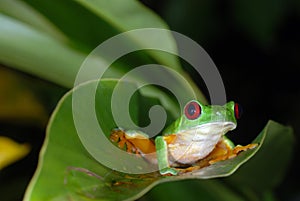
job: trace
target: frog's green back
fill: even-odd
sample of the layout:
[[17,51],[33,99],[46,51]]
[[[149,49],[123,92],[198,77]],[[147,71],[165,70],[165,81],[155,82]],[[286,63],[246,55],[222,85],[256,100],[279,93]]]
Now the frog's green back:
[[162,133],[162,135],[166,135],[178,133],[182,120],[182,116],[180,117],[165,129]]
[[200,107],[200,116],[194,119],[189,119],[185,114],[186,111],[184,110],[181,116],[173,123],[164,130],[162,134],[165,135],[172,134],[176,134],[183,130],[186,130],[191,129],[200,125],[215,122],[223,122],[227,121],[236,124],[236,120],[234,108],[235,108],[235,102],[231,101],[222,106],[218,105],[205,105],[197,101],[191,101],[185,106],[187,106],[192,102],[196,102]]

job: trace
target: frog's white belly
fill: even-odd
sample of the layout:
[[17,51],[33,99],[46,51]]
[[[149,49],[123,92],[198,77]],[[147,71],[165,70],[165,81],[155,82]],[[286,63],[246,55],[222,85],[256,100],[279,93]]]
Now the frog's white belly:
[[169,161],[184,164],[191,164],[207,156],[214,148],[221,138],[222,135],[218,135],[210,136],[205,140],[199,141],[183,141],[179,139],[183,137],[179,135],[174,143],[168,145],[169,159]]
[[235,128],[235,125],[231,123],[224,123],[225,124],[207,125],[201,126],[191,130],[183,131],[177,134],[176,140],[172,143],[168,145],[168,150],[169,160],[171,163],[190,164],[194,163],[199,160],[204,158],[214,149],[216,144],[222,139],[222,137],[226,132]]

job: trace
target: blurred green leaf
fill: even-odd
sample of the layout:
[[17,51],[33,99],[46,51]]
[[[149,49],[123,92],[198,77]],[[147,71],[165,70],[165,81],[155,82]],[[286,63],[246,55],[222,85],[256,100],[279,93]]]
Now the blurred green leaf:
[[17,0],[1,0],[0,3],[0,13],[2,13],[19,21],[31,26],[52,36],[63,41],[67,40],[65,36],[50,22],[42,15],[36,10],[27,4],[23,1]]
[[77,72],[86,55],[72,49],[51,37],[47,34],[38,30],[34,29],[30,26],[7,16],[0,14],[0,25],[1,23],[0,32],[1,32],[0,39],[0,62],[7,65],[21,70],[28,73],[33,74],[64,86],[70,87],[72,86]]
[[[127,0],[122,1],[114,0],[109,0],[83,1],[79,0],[75,1],[69,0],[64,1],[56,0],[49,2],[46,1],[42,2],[31,0],[25,0],[33,7],[44,15],[76,43],[80,43],[85,46],[88,46],[90,51],[98,45],[109,38],[120,33],[136,29],[147,28],[161,28],[168,29],[168,27],[163,20],[154,13],[137,1]],[[171,35],[161,36],[162,46],[171,45],[176,49]],[[178,65],[174,59],[175,63],[170,63],[171,66]]]
[[[163,20],[149,10],[137,1],[128,0],[122,1],[113,1],[109,0],[99,1],[92,1],[78,0],[78,2],[93,12],[99,17],[114,27],[121,32],[137,29],[144,28],[159,28],[168,29],[168,27]],[[173,55],[158,53],[154,51],[150,51],[149,54],[154,56],[160,64],[164,64],[170,66],[175,69],[180,70],[180,65],[176,57]],[[176,45],[171,33],[162,33],[159,37],[159,43],[163,49],[168,48],[166,49],[176,50]],[[141,41],[134,41],[137,43],[141,43],[141,47],[147,46],[151,46],[154,41],[150,40],[143,40]],[[135,38],[132,39],[135,40]]]
[[192,201],[201,199],[203,201],[226,201],[226,200],[230,201],[234,200],[235,201],[241,201],[246,200],[242,196],[238,194],[232,189],[216,179],[210,179],[208,180],[185,180],[183,181],[163,183],[159,185],[154,187],[151,191],[141,198],[141,201],[151,200],[160,201],[177,200],[181,200]]
[[[27,0],[26,2],[28,3],[43,14],[71,39],[73,45],[76,45],[81,51],[90,52],[97,46],[106,40],[120,33],[136,29],[147,28],[159,28],[168,29],[168,26],[156,15],[137,1],[128,0],[120,1],[116,0],[81,1],[80,0],[74,1],[70,0],[64,1],[56,0],[49,2],[45,1],[41,2],[37,1]],[[153,56],[153,59],[161,63],[176,69],[180,68],[178,61],[174,55],[159,53],[153,51],[149,51],[148,54]],[[162,47],[169,47],[174,50],[176,50],[176,46],[170,33],[164,35],[160,35],[160,43]],[[135,41],[133,38],[132,44],[137,45],[141,43],[142,47],[147,46],[147,43],[151,44],[152,40]],[[132,61],[139,60],[145,60],[150,59],[141,54],[136,54]]]
[[[259,143],[259,147],[241,153],[235,158],[228,160],[219,162],[204,168],[177,176],[162,176],[157,172],[141,175],[132,175],[114,171],[102,165],[90,156],[81,143],[76,129],[74,125],[72,113],[72,97],[75,91],[85,98],[85,93],[91,93],[96,86],[97,90],[95,105],[95,109],[98,119],[100,125],[105,134],[109,136],[110,130],[116,126],[111,111],[111,98],[114,88],[118,81],[116,80],[101,80],[98,85],[96,81],[87,83],[79,86],[64,96],[60,102],[52,117],[47,130],[47,138],[43,147],[38,169],[27,191],[25,200],[54,200],[58,199],[63,200],[71,199],[96,200],[122,200],[126,199],[133,200],[143,195],[158,183],[190,179],[204,179],[229,176],[237,170],[239,166],[243,164],[255,154],[263,144],[263,142],[266,136],[277,136],[282,130],[278,129],[277,124],[270,122],[266,127],[254,141],[255,143]],[[92,132],[90,124],[92,116],[85,107],[88,103],[82,103],[82,107],[77,114],[86,125],[84,129]],[[138,120],[138,110],[145,107],[140,104],[138,96],[134,96],[132,102],[135,107],[131,107],[132,119]],[[115,153],[111,150],[105,150],[105,153],[99,153],[99,157],[113,157]],[[129,89],[135,85],[127,82],[121,82],[123,89]],[[94,139],[89,141],[91,147],[100,147],[99,141]],[[268,138],[266,144],[273,144],[274,137]],[[228,198],[239,196],[228,192]],[[285,146],[288,146],[289,141],[285,141]],[[221,184],[210,184],[216,187]]]
[[[142,28],[167,28],[166,24],[157,16],[137,1],[106,1],[108,2],[100,1],[79,2],[73,1],[60,1],[42,2],[29,0],[28,3],[36,9],[35,11],[23,2],[2,2],[2,11],[15,18],[1,15],[0,60],[5,64],[39,76],[46,79],[68,87],[73,85],[76,74],[85,58],[89,52],[102,42],[122,32]],[[46,17],[45,21],[49,20],[67,36],[66,40],[56,40],[47,29],[40,28],[41,22],[35,22],[34,19],[39,19],[43,21],[43,18],[39,12],[40,12]],[[180,71],[178,60],[173,55],[149,51],[149,54],[154,56],[158,61]],[[176,45],[170,33],[165,35],[161,35],[159,44],[163,47],[167,46],[176,53]],[[118,65],[120,66],[110,75],[119,76],[118,71],[122,71],[128,64]],[[146,40],[142,41],[134,41],[134,39],[127,39],[132,40],[132,44],[141,43],[144,48],[150,41]],[[147,60],[143,53],[133,58],[132,61],[140,59]],[[15,8],[26,11],[21,13],[14,11]],[[74,44],[85,44],[80,47],[74,47]],[[88,50],[83,46],[90,44]],[[50,24],[45,22],[45,27],[50,27],[46,24]],[[101,61],[106,58],[97,58]],[[133,12],[136,16],[132,17]],[[121,3],[122,5],[115,7]],[[92,13],[96,10],[96,14]]]
[[[0,62],[7,65],[56,83],[69,88],[73,86],[75,78],[81,66],[87,57],[89,52],[103,41],[123,32],[143,28],[162,28],[167,29],[166,24],[157,16],[137,1],[80,1],[63,1],[55,0],[50,2],[46,1],[35,1],[27,0],[26,2],[37,10],[34,10],[29,6],[17,1],[13,3],[5,1],[3,4],[5,13],[13,17],[0,15],[1,28],[0,26]],[[111,48],[115,50],[124,48],[137,47],[143,50],[155,46],[158,50],[138,51],[130,54],[127,58],[115,61],[105,73],[105,78],[120,78],[126,73],[138,66],[150,63],[156,63],[163,64],[182,75],[185,79],[192,87],[199,99],[205,102],[204,98],[199,90],[188,75],[181,68],[179,62],[176,56],[159,50],[170,50],[173,54],[177,52],[177,48],[173,37],[170,32],[166,31],[157,36],[146,37],[127,37],[116,47]],[[45,29],[38,26],[44,20],[51,23],[67,36],[65,40],[61,40],[54,36]],[[95,68],[101,70],[105,69],[109,55],[110,50],[105,53],[95,56],[94,60]],[[180,82],[177,77],[159,73],[154,77],[158,80],[175,80]],[[171,99],[167,100],[168,95],[165,95],[161,98],[170,105],[176,105]],[[14,4],[18,9],[26,11],[22,15],[13,10]],[[156,94],[157,89],[153,88],[142,93]],[[142,81],[148,79],[148,75],[135,77]],[[189,90],[185,88],[174,87],[179,92]],[[51,28],[50,23],[45,23],[45,27]],[[174,114],[179,112],[173,106]],[[90,74],[86,74],[85,78],[90,79]],[[38,23],[34,21],[35,17],[40,20]]]

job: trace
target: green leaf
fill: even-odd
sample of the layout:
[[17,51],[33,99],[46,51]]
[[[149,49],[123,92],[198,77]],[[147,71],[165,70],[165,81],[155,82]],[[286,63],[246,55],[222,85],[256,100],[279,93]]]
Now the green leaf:
[[[94,13],[99,17],[120,31],[123,32],[136,29],[147,28],[157,28],[168,29],[168,26],[160,18],[145,7],[137,1],[128,0],[122,1],[114,1],[109,0],[103,1],[92,1],[78,0],[78,2]],[[159,63],[164,64],[170,66],[175,69],[179,70],[180,68],[177,58],[172,55],[158,53],[154,51],[150,51],[149,54],[155,57]],[[168,49],[172,50],[176,53],[176,46],[175,41],[170,33],[164,32],[159,37],[159,43],[162,49]],[[134,41],[141,44],[141,47],[148,46],[150,47],[152,43],[157,41],[157,37],[155,41],[151,40],[144,40]]]
[[[257,154],[246,164],[242,167],[233,175],[226,180],[231,183],[240,187],[243,187],[242,191],[246,191],[250,189],[255,192],[260,193],[264,193],[275,188],[281,182],[285,175],[289,166],[289,162],[291,161],[295,141],[292,128],[284,126],[273,121],[269,121],[267,125],[264,130],[264,132],[268,133],[265,140]],[[242,184],[244,185],[237,185]]]
[[158,201],[179,200],[183,200],[190,201],[199,200],[200,197],[204,201],[241,201],[245,200],[243,197],[235,192],[234,189],[230,189],[230,187],[225,185],[224,183],[217,179],[210,179],[206,180],[185,180],[178,182],[171,182],[163,183],[157,186],[143,197],[147,198],[142,200],[154,200]]
[[86,55],[75,50],[56,40],[47,34],[32,27],[26,24],[4,15],[0,14],[0,21],[1,25],[0,30],[1,33],[0,38],[0,61],[4,64],[35,75],[67,87],[72,87],[78,70]]
[[[167,28],[166,24],[157,16],[137,1],[107,1],[106,3],[102,1],[81,2],[71,1],[41,1],[27,1],[36,11],[24,2],[19,2],[3,1],[1,11],[6,14],[13,17],[1,16],[1,35],[0,40],[2,57],[0,61],[11,66],[34,74],[67,87],[71,87],[77,74],[73,73],[78,71],[82,62],[87,55],[85,45],[91,44],[88,49],[88,53],[104,41],[120,33],[134,29],[149,27],[154,28]],[[181,69],[177,60],[174,56],[159,53],[149,53],[157,56],[160,62],[174,68]],[[176,46],[171,34],[166,34],[165,36],[161,35],[159,44],[163,47],[167,44],[172,50],[176,52]],[[68,38],[58,41],[54,38],[52,32],[64,32]],[[53,74],[64,75],[65,83],[53,76]],[[85,44],[78,49],[69,44],[81,43]],[[117,71],[123,71],[124,65],[118,67]],[[59,30],[52,26],[49,21],[53,23]],[[148,39],[141,42],[144,43],[149,43]],[[61,57],[69,61],[67,64]],[[119,5],[121,2],[122,6],[115,7],[114,5]],[[138,16],[131,18],[133,13]],[[92,13],[96,8],[97,14]],[[136,56],[131,60],[138,60]],[[146,57],[142,55],[144,62]],[[32,65],[28,65],[30,59]],[[60,13],[58,9],[62,9]],[[56,53],[54,57],[52,53]],[[105,14],[98,14],[100,12]],[[104,58],[97,58],[100,60]],[[27,59],[30,55],[31,58]]]
[[10,1],[12,0],[1,0],[0,3],[0,13],[2,13],[19,21],[31,26],[52,36],[57,39],[64,41],[66,41],[67,40],[65,36],[50,22],[42,15],[36,10],[34,9],[23,1],[16,0]]
[[[113,161],[115,157],[119,161],[126,167],[131,165],[123,157],[118,157],[113,149],[105,149],[101,151],[101,140],[95,138],[91,138],[86,141],[78,137],[78,132],[84,131],[85,136],[91,136],[94,131],[91,123],[93,119],[88,109],[93,102],[85,102],[85,98],[91,93],[97,92],[95,96],[95,104],[97,120],[103,129],[106,136],[108,136],[112,128],[116,127],[116,123],[111,111],[111,96],[118,80],[103,80],[98,83],[95,81],[80,85],[63,97],[51,118],[47,131],[47,138],[43,147],[40,157],[39,165],[35,175],[26,193],[25,200],[68,200],[72,199],[79,200],[133,200],[138,198],[147,192],[154,186],[160,183],[174,181],[189,179],[204,179],[222,177],[228,176],[234,173],[239,167],[253,156],[263,146],[264,138],[268,139],[267,144],[272,144],[273,139],[265,136],[272,136],[281,131],[273,123],[269,123],[253,142],[260,144],[257,148],[240,153],[237,157],[229,160],[219,162],[205,168],[178,176],[162,176],[157,172],[142,174],[129,174],[115,171],[97,162],[94,158],[108,158]],[[136,122],[139,118],[139,110],[144,109],[139,100],[144,97],[138,94],[132,96],[131,105],[131,117]],[[75,112],[78,117],[77,121],[73,119],[72,102],[72,97],[79,96],[84,97],[80,107]],[[124,81],[119,83],[123,86],[123,93],[126,94],[126,90],[135,86],[135,85]],[[92,149],[88,153],[82,143],[87,143]],[[83,122],[84,128],[75,127],[74,121],[77,123]],[[233,198],[232,192],[227,195]],[[146,163],[145,169],[150,165]],[[121,111],[118,115],[122,115]]]
[[[64,1],[54,0],[50,2],[43,2],[28,0],[25,1],[38,10],[57,26],[63,32],[76,43],[80,43],[84,46],[89,46],[89,52],[98,45],[109,38],[120,33],[136,29],[147,28],[158,28],[169,29],[165,22],[154,13],[137,1],[127,0],[122,1],[114,0],[106,1],[108,0],[84,1],[79,0],[75,1]],[[160,42],[163,47],[170,46],[175,49],[177,49],[171,34],[160,35]],[[169,56],[170,60],[169,65],[174,67],[178,67],[178,63],[174,57]],[[148,43],[146,39],[143,43]],[[166,57],[161,60],[166,61]],[[82,14],[79,17],[78,13]]]
[[[34,10],[23,2],[14,3],[7,1],[3,2],[5,13],[13,17],[0,15],[1,28],[0,43],[0,61],[7,65],[51,81],[69,88],[73,86],[76,76],[88,55],[86,51],[90,51],[102,42],[122,32],[143,28],[167,28],[164,22],[157,16],[137,1],[64,1],[59,1],[55,0],[50,3],[46,1],[34,1],[28,0],[27,3],[37,10]],[[136,51],[123,59],[116,58],[117,62],[108,60],[110,51],[100,52],[103,54],[91,55],[96,68],[105,72],[104,78],[120,78],[126,73],[136,68],[135,67],[150,63],[157,63],[165,65],[185,78],[184,82],[190,84],[199,100],[206,101],[201,93],[188,75],[183,72],[176,56],[177,48],[173,37],[170,32],[164,31],[157,34],[148,34],[149,36],[133,34],[125,37],[114,46],[109,48],[113,50],[112,54],[119,50],[126,49]],[[187,87],[180,88],[175,86],[186,86],[183,84],[176,84],[178,77],[160,73],[155,75],[155,80],[174,81],[174,89],[178,90],[173,94],[179,94],[183,91],[188,91]],[[179,113],[174,106],[175,105],[162,90],[158,90],[154,88],[143,91],[143,93],[159,94],[167,105],[172,105],[174,115]],[[46,27],[51,28],[49,21],[68,37],[64,40],[59,39],[48,32]],[[84,81],[95,79],[93,75],[97,75],[92,71],[84,75]],[[142,82],[150,77],[147,75],[135,77],[135,82],[138,78]],[[14,6],[23,11],[22,14],[13,10]],[[45,21],[45,27],[39,26]],[[39,19],[37,23],[33,19]],[[73,44],[84,44],[78,46]],[[86,45],[89,46],[86,50]]]
[[[85,1],[78,0],[76,1],[66,1],[54,0],[50,2],[45,1],[41,2],[37,1],[27,0],[25,1],[43,14],[46,18],[54,24],[67,36],[71,39],[72,43],[76,45],[80,50],[89,52],[106,40],[120,33],[136,29],[149,28],[157,28],[168,29],[168,27],[163,20],[154,13],[145,7],[138,1],[127,0],[121,1],[115,0],[105,1],[107,0]],[[154,60],[158,61],[159,63],[164,64],[176,69],[180,69],[180,65],[177,59],[174,55],[159,53],[150,50],[147,54],[152,56]],[[169,47],[176,52],[176,44],[170,32],[159,36],[159,44],[164,48]],[[137,41],[133,39],[130,45],[136,45],[147,46],[153,41],[149,40]],[[143,54],[137,54],[131,59],[133,63],[137,60],[150,60]]]

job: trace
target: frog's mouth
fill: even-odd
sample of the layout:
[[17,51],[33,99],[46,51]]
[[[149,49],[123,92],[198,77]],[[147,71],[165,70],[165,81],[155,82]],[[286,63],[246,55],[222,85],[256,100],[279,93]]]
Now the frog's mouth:
[[182,133],[187,134],[189,134],[185,136],[188,136],[192,138],[191,140],[196,142],[197,141],[201,141],[209,139],[209,138],[220,137],[225,134],[229,131],[233,130],[236,128],[236,124],[232,122],[214,122],[212,123],[208,123],[201,125],[198,126],[188,130],[183,131]]

